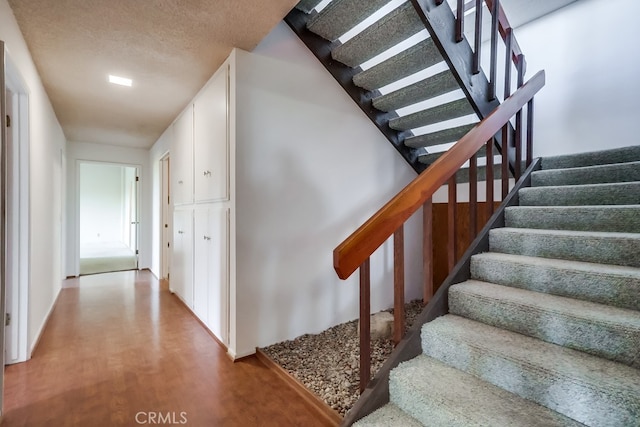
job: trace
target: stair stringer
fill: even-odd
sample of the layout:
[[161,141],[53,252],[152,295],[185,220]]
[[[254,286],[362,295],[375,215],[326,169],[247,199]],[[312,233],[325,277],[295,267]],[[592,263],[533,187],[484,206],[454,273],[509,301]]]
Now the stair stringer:
[[367,116],[376,126],[407,162],[418,174],[425,170],[428,166],[418,161],[419,149],[410,148],[404,145],[404,139],[412,134],[406,131],[397,131],[389,127],[389,122],[392,118],[399,117],[394,113],[389,113],[381,111],[375,108],[372,103],[373,98],[379,95],[379,91],[369,91],[356,86],[353,82],[353,76],[361,71],[359,67],[351,68],[333,59],[331,55],[331,51],[334,44],[327,41],[307,29],[307,23],[310,16],[301,11],[294,8],[284,19],[289,26],[356,103]]
[[[416,12],[422,21],[443,58],[478,117],[482,120],[501,104],[496,97],[490,99],[489,82],[482,69],[477,73],[473,74],[473,51],[465,37],[461,42],[456,42],[455,29],[455,15],[446,0],[437,6],[436,0],[411,0]],[[498,153],[502,154],[502,132],[495,135],[495,143]],[[510,170],[514,174],[515,154],[510,150],[509,162]],[[509,130],[508,134],[514,136],[515,132],[512,125],[508,123]]]
[[373,378],[354,406],[346,415],[341,425],[346,427],[383,406],[389,402],[389,373],[401,363],[414,358],[422,353],[421,342],[421,329],[423,325],[439,317],[449,313],[449,303],[448,299],[449,289],[453,285],[471,279],[471,256],[489,251],[489,233],[492,229],[505,227],[505,212],[507,207],[519,205],[519,189],[531,187],[531,176],[533,172],[541,169],[541,158],[533,161],[483,228],[415,321],[410,329],[396,347],[388,359]]

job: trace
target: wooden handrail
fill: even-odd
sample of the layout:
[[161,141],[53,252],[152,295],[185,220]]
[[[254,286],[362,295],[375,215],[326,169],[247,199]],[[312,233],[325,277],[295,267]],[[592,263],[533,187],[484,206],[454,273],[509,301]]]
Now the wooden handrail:
[[438,189],[469,159],[509,121],[545,84],[545,72],[540,71],[508,98],[437,160],[338,246],[334,251],[334,267],[340,279],[346,279],[367,260],[376,249],[381,245],[412,215],[429,200]]

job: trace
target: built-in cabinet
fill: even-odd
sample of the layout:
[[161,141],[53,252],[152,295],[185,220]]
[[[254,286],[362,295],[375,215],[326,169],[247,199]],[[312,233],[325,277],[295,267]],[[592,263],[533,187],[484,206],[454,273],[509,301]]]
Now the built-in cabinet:
[[229,199],[228,177],[229,149],[228,129],[228,68],[226,67],[217,73],[194,102],[193,107],[194,121],[193,125],[194,135],[194,183],[195,201],[200,202],[209,202],[224,201]]
[[171,265],[170,284],[172,291],[179,295],[184,302],[191,308],[193,308],[194,299],[193,260],[194,244],[193,223],[193,210],[189,209],[175,209],[173,215],[173,248],[171,256]]
[[190,104],[173,124],[173,134],[171,156],[171,169],[170,173],[171,181],[171,198],[174,206],[193,203],[194,176],[193,171],[194,146],[193,139],[193,108]]
[[229,66],[227,62],[221,67],[173,124],[172,165],[172,183],[171,190],[174,209],[174,243],[170,281],[171,288],[220,341],[227,345],[229,341],[229,304],[230,224],[233,206],[233,199],[230,193]]

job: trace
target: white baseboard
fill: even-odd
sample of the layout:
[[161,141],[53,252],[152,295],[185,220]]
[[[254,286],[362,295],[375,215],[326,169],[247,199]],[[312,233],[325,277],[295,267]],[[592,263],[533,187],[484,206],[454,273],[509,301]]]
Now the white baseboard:
[[59,287],[56,295],[53,301],[36,334],[33,341],[29,347],[28,358],[27,360],[31,358],[38,345],[41,338],[43,332],[45,328],[48,323],[52,313],[56,305],[62,289],[62,287]]

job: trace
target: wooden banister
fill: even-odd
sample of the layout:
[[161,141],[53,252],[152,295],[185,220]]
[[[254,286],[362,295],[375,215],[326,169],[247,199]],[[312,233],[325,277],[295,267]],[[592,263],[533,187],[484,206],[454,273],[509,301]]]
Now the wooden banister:
[[367,260],[374,251],[382,244],[421,207],[425,204],[446,181],[489,140],[519,111],[526,105],[545,84],[545,73],[541,70],[463,137],[451,148],[345,240],[334,251],[334,267],[340,279],[346,279]]

